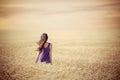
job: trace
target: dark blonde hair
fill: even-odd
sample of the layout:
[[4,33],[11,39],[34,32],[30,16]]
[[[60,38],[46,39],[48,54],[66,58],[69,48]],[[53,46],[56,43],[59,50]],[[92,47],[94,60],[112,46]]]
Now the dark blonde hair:
[[47,33],[43,33],[40,38],[41,38],[39,41],[38,46],[39,44],[39,46],[38,50],[41,51],[42,51],[43,48],[45,43],[47,42],[48,38],[48,37]]

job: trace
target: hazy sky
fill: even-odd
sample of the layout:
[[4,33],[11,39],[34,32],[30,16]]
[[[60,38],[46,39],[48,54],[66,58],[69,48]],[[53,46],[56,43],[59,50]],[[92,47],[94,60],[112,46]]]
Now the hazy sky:
[[72,28],[76,29],[87,28],[112,28],[116,27],[118,28],[120,24],[120,1],[118,0],[1,0],[0,3],[0,29],[25,29],[23,30],[31,29],[31,30],[35,29],[39,30],[37,29],[67,29]]

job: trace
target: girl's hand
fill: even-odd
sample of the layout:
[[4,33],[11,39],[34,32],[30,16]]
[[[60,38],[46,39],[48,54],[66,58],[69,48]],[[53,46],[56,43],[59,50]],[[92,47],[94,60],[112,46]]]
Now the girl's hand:
[[37,64],[37,61],[35,61],[35,64]]

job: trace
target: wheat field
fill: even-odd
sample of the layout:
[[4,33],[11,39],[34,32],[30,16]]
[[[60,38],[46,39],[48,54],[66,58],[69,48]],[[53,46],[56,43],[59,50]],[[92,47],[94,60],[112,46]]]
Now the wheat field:
[[53,54],[52,52],[53,65],[42,63],[35,64],[35,60],[38,53],[34,50],[38,47],[35,42],[39,40],[40,36],[44,31],[1,31],[0,34],[1,37],[0,40],[0,80],[119,80],[120,78],[120,33],[119,35],[120,30],[113,30],[115,29],[109,30],[104,30],[63,30],[49,31],[45,31],[49,36],[49,40],[47,40],[53,44]]

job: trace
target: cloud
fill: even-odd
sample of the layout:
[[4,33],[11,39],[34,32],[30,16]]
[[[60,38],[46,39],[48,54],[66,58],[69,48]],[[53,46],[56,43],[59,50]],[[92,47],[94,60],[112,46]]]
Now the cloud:
[[[117,2],[115,1],[109,2],[111,1],[101,3],[97,2],[97,1],[93,3],[88,3],[91,1],[88,1],[82,2],[67,3],[65,2],[57,3],[42,3],[22,4],[13,4],[0,6],[0,17],[6,19],[11,23],[12,22],[11,19],[15,25],[15,21],[16,21],[16,25],[18,26],[17,24],[25,24],[25,26],[30,23],[31,24],[34,26],[36,24],[40,24],[41,21],[41,25],[50,26],[50,24],[51,24],[52,27],[53,25],[52,23],[55,21],[56,21],[56,25],[53,26],[55,26],[56,26],[58,22],[58,24],[66,24],[60,26],[71,26],[70,23],[73,25],[78,26],[80,25],[85,26],[89,26],[88,24],[92,25],[93,26],[95,24],[106,24],[113,25],[115,27],[119,27],[120,23],[119,24],[120,18],[120,14],[119,16],[120,8],[120,3],[118,0]],[[21,16],[20,19],[22,21],[17,21],[16,20],[19,16]],[[86,25],[86,20],[89,23],[87,24]],[[49,24],[49,20],[51,20],[51,23],[50,22]],[[53,15],[55,15],[54,19],[53,16]],[[69,17],[71,20],[68,20]],[[73,22],[72,18],[73,19],[75,20]],[[37,20],[36,21],[36,22],[33,21]],[[52,20],[50,19],[53,18]],[[81,21],[82,23],[79,22]],[[94,1],[96,0],[92,0]],[[71,15],[72,14],[74,15]]]
[[[90,5],[82,5],[82,6],[80,5],[85,3],[79,3],[81,4],[77,3],[78,4],[74,3],[73,4],[75,5],[72,5],[68,3],[67,2],[65,7],[62,2],[61,5],[55,5],[53,4],[58,4],[56,3],[52,3],[53,5],[47,5],[43,7],[44,6],[38,6],[38,7],[35,5],[42,5],[38,3],[38,4],[31,6],[31,8],[27,8],[27,5],[22,6],[24,5],[18,7],[18,6],[9,7],[3,6],[5,7],[0,7],[0,17],[4,17],[9,16],[16,13],[30,12],[28,13],[33,12],[37,12],[41,15],[49,15],[60,14],[69,13],[73,13],[83,11],[88,11],[103,10],[109,10],[120,11],[120,3],[119,1],[109,2],[102,4],[97,3],[97,1],[94,3],[96,4]],[[56,10],[47,10],[47,8],[50,9],[51,7],[52,6],[57,7],[62,7],[62,5],[67,9],[62,9],[64,10],[60,9],[59,11],[59,8]],[[44,2],[43,5],[45,4]],[[47,3],[50,4],[51,4],[51,3]],[[50,7],[45,7],[48,6]],[[94,1],[96,0],[94,0],[92,0]],[[89,4],[91,4],[90,2]],[[66,8],[67,7],[69,8]]]

